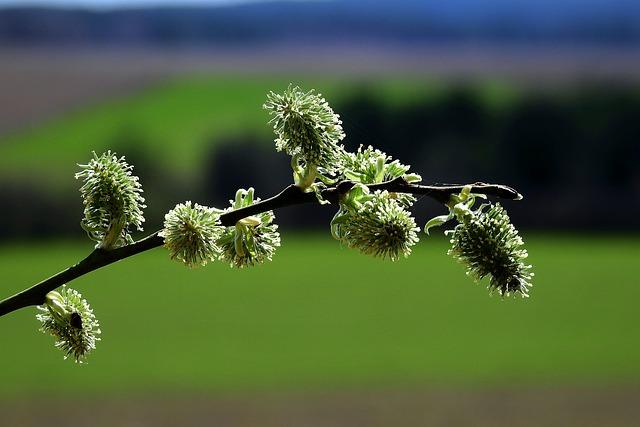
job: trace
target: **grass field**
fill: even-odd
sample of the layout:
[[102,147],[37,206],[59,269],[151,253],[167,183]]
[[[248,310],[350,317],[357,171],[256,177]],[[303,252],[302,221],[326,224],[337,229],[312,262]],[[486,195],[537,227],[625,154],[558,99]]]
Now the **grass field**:
[[[62,353],[52,347],[52,339],[36,331],[35,309],[25,309],[0,319],[0,335],[3,340],[0,365],[5,367],[0,384],[0,395],[15,396],[48,393],[63,395],[134,392],[232,392],[288,390],[328,390],[400,387],[483,386],[636,385],[640,379],[640,333],[636,326],[640,290],[635,270],[640,254],[640,239],[632,237],[525,235],[537,276],[530,300],[502,300],[466,278],[462,267],[447,257],[445,240],[433,238],[421,242],[411,258],[395,263],[378,261],[340,247],[327,235],[292,235],[284,233],[283,246],[271,264],[238,272],[221,263],[191,271],[170,260],[161,248],[86,276],[73,283],[91,302],[102,324],[103,341],[84,367],[62,359]],[[0,248],[3,297],[76,261],[91,248],[89,243],[48,243]]]

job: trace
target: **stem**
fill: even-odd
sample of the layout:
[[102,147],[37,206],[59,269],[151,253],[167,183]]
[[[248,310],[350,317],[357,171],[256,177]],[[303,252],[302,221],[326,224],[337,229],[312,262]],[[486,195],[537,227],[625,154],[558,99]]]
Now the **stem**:
[[19,293],[0,302],[0,316],[24,307],[43,304],[45,301],[47,293],[75,279],[100,268],[118,261],[135,255],[162,245],[164,240],[156,232],[134,243],[112,250],[107,250],[98,248],[93,251],[85,258],[76,264],[46,279]]
[[[85,258],[76,264],[0,302],[0,316],[28,306],[44,304],[47,293],[86,274],[113,263],[163,245],[164,241],[157,231],[134,243],[111,250],[97,248]],[[289,206],[319,202],[314,192],[307,192],[295,185],[290,185],[273,197],[221,215],[220,220],[222,226],[232,226],[245,217]],[[397,178],[391,181],[368,185],[370,190],[386,190],[390,192],[406,193],[431,197],[444,205],[449,199],[450,195],[459,193],[465,185],[434,185],[430,186],[407,183],[403,178]],[[513,200],[519,200],[523,197],[515,190],[507,186],[481,183],[474,183],[471,192]],[[349,191],[355,184],[350,181],[341,181],[335,186],[326,188],[322,192],[323,198],[333,204],[337,204],[341,195]]]
[[300,180],[296,185],[304,190],[308,189],[312,185],[316,179],[317,173],[317,165],[313,164],[306,164],[302,174],[299,178]]

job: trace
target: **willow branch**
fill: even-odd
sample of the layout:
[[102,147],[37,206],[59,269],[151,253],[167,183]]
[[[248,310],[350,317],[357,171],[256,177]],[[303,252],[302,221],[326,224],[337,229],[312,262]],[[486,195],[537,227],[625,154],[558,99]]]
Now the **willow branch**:
[[113,250],[95,249],[85,258],[76,264],[36,284],[31,287],[16,294],[0,302],[0,316],[4,315],[24,307],[41,304],[45,301],[45,297],[47,293],[65,284],[86,274],[118,261],[157,247],[163,245],[163,240],[156,232],[136,242]]
[[[121,260],[163,245],[163,238],[158,235],[159,230],[134,243],[110,250],[96,249],[78,263],[0,302],[0,316],[4,315],[24,307],[43,304],[47,293],[86,274]],[[285,207],[309,203],[319,203],[315,193],[303,191],[300,187],[290,185],[277,195],[246,207],[225,213],[220,216],[221,226],[232,226],[240,219],[253,215]],[[451,195],[459,193],[465,185],[430,185],[409,184],[402,177],[393,180],[368,186],[371,191],[380,190],[426,196],[445,204]],[[518,200],[523,197],[515,190],[507,186],[481,183],[472,184],[472,193],[514,200]],[[336,185],[322,190],[322,197],[332,204],[337,204],[341,196],[350,190],[355,183],[348,181],[342,181]]]
[[[316,195],[312,192],[305,192],[295,185],[290,185],[277,195],[249,206],[225,214],[220,217],[221,224],[227,226],[233,225],[239,220],[246,217],[288,206],[318,202]],[[384,190],[391,192],[404,193],[430,197],[443,204],[448,202],[451,195],[460,193],[465,185],[438,184],[434,185],[426,185],[412,184],[401,178],[377,184],[367,185],[371,191]],[[472,193],[479,194],[513,200],[519,200],[523,197],[514,189],[505,185],[489,184],[479,182],[472,185]],[[337,204],[341,195],[347,193],[355,184],[351,181],[341,181],[336,185],[325,189],[321,192],[323,198],[332,204]]]

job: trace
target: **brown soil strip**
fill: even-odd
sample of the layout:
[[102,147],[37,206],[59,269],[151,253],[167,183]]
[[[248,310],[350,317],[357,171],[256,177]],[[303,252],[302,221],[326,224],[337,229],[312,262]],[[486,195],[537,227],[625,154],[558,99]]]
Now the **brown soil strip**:
[[304,394],[235,396],[149,397],[136,396],[126,397],[55,399],[6,399],[0,402],[0,425],[5,426],[131,426],[187,426],[204,425],[227,426],[302,426],[306,427],[339,426],[533,426],[609,426],[638,426],[640,418],[640,389],[551,389],[406,391],[402,392],[344,392]]

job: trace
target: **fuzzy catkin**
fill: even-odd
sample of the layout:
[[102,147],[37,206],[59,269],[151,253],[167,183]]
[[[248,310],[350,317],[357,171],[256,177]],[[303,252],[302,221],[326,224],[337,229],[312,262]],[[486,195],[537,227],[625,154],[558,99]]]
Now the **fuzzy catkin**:
[[65,359],[71,357],[78,363],[82,363],[88,354],[95,349],[101,331],[97,320],[90,306],[80,293],[63,285],[60,292],[52,291],[47,296],[47,302],[43,305],[37,307],[40,313],[35,316],[41,323],[40,331],[52,335],[56,340],[54,345],[65,353]]
[[486,210],[471,211],[454,229],[447,232],[450,237],[451,247],[449,254],[467,266],[467,273],[478,281],[487,276],[489,280],[488,289],[497,291],[501,296],[507,296],[512,293],[527,297],[533,275],[530,271],[531,267],[524,262],[528,255],[522,239],[515,228],[511,223],[509,217],[500,204],[490,205]]
[[362,253],[396,261],[402,256],[407,257],[411,252],[411,248],[418,240],[417,233],[419,229],[410,213],[395,199],[387,191],[377,191],[356,209],[348,209],[343,213],[339,228],[338,236],[340,240],[348,246],[360,250]]
[[165,215],[164,228],[159,234],[164,238],[164,246],[169,250],[171,258],[182,262],[189,267],[205,266],[209,261],[216,260],[221,252],[216,242],[223,232],[224,228],[219,225],[219,213],[214,209],[187,201],[177,205]]
[[[273,223],[275,216],[272,210],[258,214],[252,217],[239,220],[235,226],[225,227],[217,243],[220,248],[220,259],[228,263],[233,267],[241,268],[247,266],[252,266],[271,260],[276,250],[280,245],[280,236],[277,230],[279,225]],[[261,199],[253,197],[254,191],[252,187],[247,190],[241,189],[237,192],[235,200],[230,201],[231,205],[225,212],[247,207]]]
[[142,188],[138,177],[132,174],[133,167],[126,162],[124,157],[118,157],[113,153],[109,151],[99,156],[94,152],[93,157],[87,165],[80,165],[82,170],[75,175],[75,179],[82,179],[84,183],[80,189],[84,206],[84,217],[81,224],[91,239],[97,241],[102,248],[109,249],[132,243],[130,227],[142,232],[142,225],[144,221],[143,210],[145,208]]
[[340,167],[343,148],[338,145],[345,136],[339,115],[334,112],[321,94],[316,94],[313,90],[305,92],[298,87],[289,86],[282,94],[270,92],[263,107],[272,115],[271,123],[276,136],[275,142],[277,151],[284,151],[291,156],[300,155],[303,161],[308,165],[315,165],[330,174],[334,174]]

